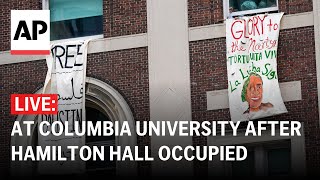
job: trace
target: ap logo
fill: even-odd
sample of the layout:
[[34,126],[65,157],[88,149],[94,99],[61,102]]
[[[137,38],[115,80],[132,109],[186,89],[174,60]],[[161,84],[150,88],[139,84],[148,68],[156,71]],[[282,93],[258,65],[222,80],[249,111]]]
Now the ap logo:
[[50,10],[11,10],[11,55],[50,55]]

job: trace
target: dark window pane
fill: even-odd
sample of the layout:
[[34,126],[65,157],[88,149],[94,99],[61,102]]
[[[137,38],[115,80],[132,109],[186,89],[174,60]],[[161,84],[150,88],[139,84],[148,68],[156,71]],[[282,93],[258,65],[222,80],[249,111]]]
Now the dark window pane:
[[71,38],[82,37],[87,36],[98,35],[103,33],[103,16],[96,16],[92,17],[87,17],[83,18],[66,20],[60,21],[51,22],[50,24],[51,32],[51,40],[55,40]]
[[[86,162],[87,173],[88,175],[93,174],[102,174],[115,175],[116,167],[116,161],[110,161],[110,155],[109,157],[110,150],[110,146],[115,146],[115,137],[114,135],[112,136],[87,136],[86,139],[86,144],[92,147],[93,145],[99,147],[104,146],[104,161],[100,160],[99,158],[95,161],[92,159]],[[109,121],[111,121],[108,116],[107,116],[97,109],[89,107],[86,107],[86,120],[88,121],[92,121],[94,125],[98,122]]]
[[279,149],[274,149],[268,150],[268,169],[269,175],[281,176],[284,175],[290,175],[291,163],[291,156],[290,149],[288,148],[283,148]]
[[[86,107],[86,120],[88,121],[92,121],[94,125],[99,121],[101,121],[101,126],[103,121],[111,121],[108,117],[103,114],[103,113],[96,109],[88,107]],[[86,138],[86,142],[88,143],[93,142],[104,141],[115,140],[115,138],[114,134],[111,136],[87,136]]]
[[[116,165],[116,161],[110,161],[110,147],[106,146],[104,146],[105,150],[104,161],[101,160],[97,157],[96,161],[93,161],[93,159],[90,159],[90,160],[86,162],[86,168],[89,170],[94,170],[96,171],[101,170],[109,172],[114,171],[115,171]],[[98,144],[97,146],[99,146]]]
[[248,151],[248,155],[246,159],[243,161],[238,161],[232,162],[232,175],[235,176],[253,176],[255,175],[254,160],[254,152],[252,151]]

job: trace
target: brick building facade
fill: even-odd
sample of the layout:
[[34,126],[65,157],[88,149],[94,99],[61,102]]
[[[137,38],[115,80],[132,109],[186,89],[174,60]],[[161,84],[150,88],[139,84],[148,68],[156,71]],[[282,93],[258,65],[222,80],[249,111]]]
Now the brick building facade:
[[[281,30],[280,35],[278,53],[278,74],[280,83],[299,81],[301,85],[301,100],[284,102],[289,113],[264,119],[265,120],[296,120],[304,123],[304,131],[306,174],[319,174],[320,164],[320,136],[317,73],[315,35],[315,25],[310,25],[288,25],[289,27]],[[224,19],[224,5],[223,0],[188,0],[189,48],[192,121],[215,120],[231,120],[228,108],[208,110],[207,105],[207,92],[227,89],[227,76],[221,76],[227,73],[226,58],[226,38],[217,36],[200,38],[192,38],[189,32],[197,28],[209,28],[216,29],[223,25]],[[47,70],[45,60],[34,60],[26,58],[16,61],[13,56],[8,59],[12,62],[8,62],[6,53],[10,50],[10,9],[42,9],[42,0],[1,0],[0,5],[0,104],[0,169],[5,174],[9,172],[10,164],[10,134],[15,116],[10,115],[10,94],[17,93],[34,93],[43,86]],[[132,111],[135,121],[150,121],[150,109],[149,74],[148,57],[148,45],[146,43],[135,47],[120,48],[103,52],[89,52],[88,59],[87,76],[100,80],[110,85],[124,97]],[[144,36],[148,35],[147,0],[103,0],[103,34],[106,41],[116,38],[126,38],[137,35]],[[313,19],[314,7],[312,0],[279,0],[279,12],[285,12],[285,16],[301,16]],[[193,162],[193,171],[195,175],[207,175],[210,163],[206,162]],[[138,175],[152,174],[152,162],[138,162]],[[192,137],[193,145],[208,145],[207,137]],[[139,137],[136,142],[140,146],[147,146],[151,144],[151,137]]]

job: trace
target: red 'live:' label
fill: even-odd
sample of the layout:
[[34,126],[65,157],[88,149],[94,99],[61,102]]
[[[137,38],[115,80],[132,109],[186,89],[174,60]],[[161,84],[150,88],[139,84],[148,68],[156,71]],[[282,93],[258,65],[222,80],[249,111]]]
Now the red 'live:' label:
[[11,114],[57,114],[58,108],[58,98],[57,94],[11,94]]

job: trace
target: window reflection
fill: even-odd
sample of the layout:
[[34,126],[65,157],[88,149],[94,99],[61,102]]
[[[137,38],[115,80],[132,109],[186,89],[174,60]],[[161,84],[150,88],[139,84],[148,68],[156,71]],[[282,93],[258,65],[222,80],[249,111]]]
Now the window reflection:
[[103,34],[103,1],[101,0],[50,0],[49,3],[51,27],[51,40],[55,40],[73,38],[88,36],[100,35]]
[[251,10],[266,8],[275,7],[277,6],[277,1],[275,0],[229,0],[229,8],[230,12],[244,11]]

